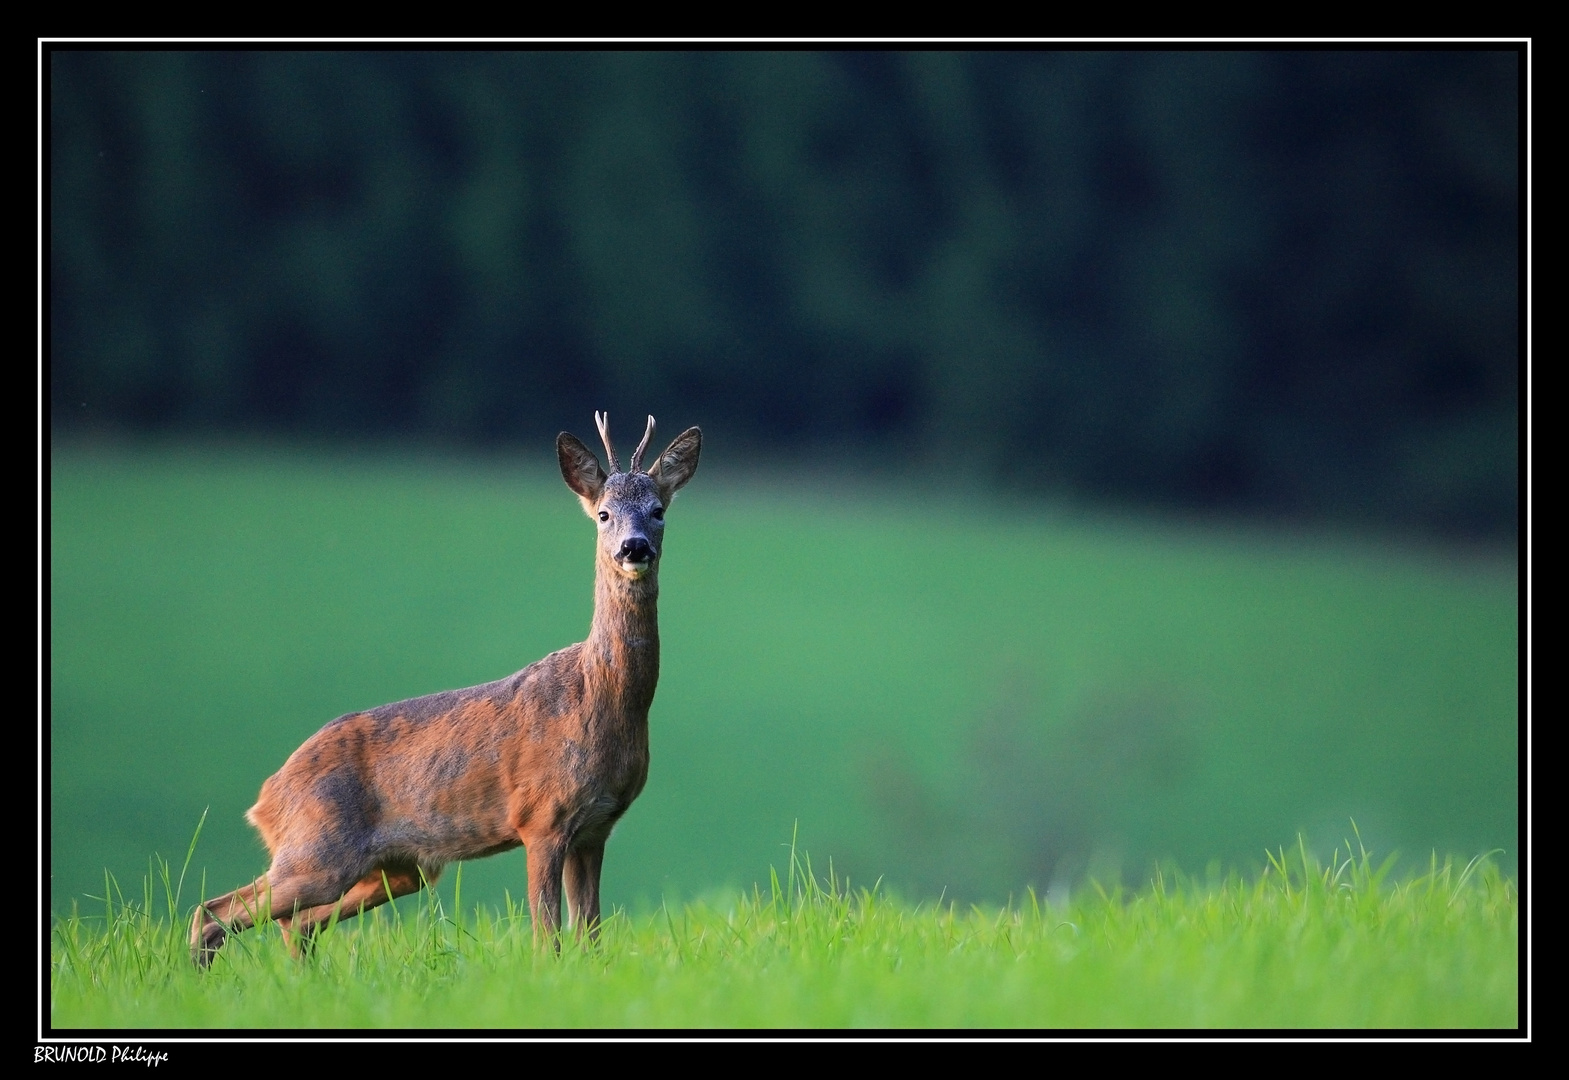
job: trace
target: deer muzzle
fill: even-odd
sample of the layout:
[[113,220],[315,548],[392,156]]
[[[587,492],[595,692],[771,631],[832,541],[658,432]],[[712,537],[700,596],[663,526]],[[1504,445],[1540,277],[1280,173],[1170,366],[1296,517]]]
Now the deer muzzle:
[[637,572],[645,570],[651,565],[655,555],[654,549],[647,539],[642,537],[631,537],[623,542],[615,558],[624,568]]

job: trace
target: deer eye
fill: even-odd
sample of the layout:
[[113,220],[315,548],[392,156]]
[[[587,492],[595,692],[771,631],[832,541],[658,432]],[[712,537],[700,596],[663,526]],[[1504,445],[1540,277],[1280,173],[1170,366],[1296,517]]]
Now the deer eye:
[[601,510],[598,514],[598,519],[602,522],[608,521],[610,516],[608,511]]
[[665,512],[664,508],[662,507],[656,507],[652,512],[652,517],[658,520],[663,520]]

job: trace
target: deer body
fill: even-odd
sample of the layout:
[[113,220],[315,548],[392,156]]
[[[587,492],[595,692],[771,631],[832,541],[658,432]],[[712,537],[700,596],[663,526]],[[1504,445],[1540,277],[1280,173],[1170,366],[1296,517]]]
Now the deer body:
[[702,433],[693,427],[672,442],[645,474],[637,468],[653,429],[653,418],[628,472],[620,471],[601,419],[611,473],[571,434],[557,437],[563,476],[598,525],[594,618],[587,640],[560,650],[503,679],[474,687],[420,697],[337,718],[312,736],[265,783],[248,816],[273,855],[269,871],[255,882],[199,906],[191,930],[192,959],[205,967],[225,938],[271,914],[291,937],[309,934],[336,911],[341,919],[415,890],[452,862],[526,846],[529,900],[536,933],[557,937],[564,883],[569,919],[597,932],[603,848],[615,824],[643,789],[649,766],[648,715],[659,675],[658,574],[665,506],[696,469]]

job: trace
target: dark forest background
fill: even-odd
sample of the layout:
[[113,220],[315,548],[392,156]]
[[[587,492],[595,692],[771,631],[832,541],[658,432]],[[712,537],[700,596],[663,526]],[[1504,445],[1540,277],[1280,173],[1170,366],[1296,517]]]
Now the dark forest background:
[[791,52],[136,51],[56,48],[47,68],[48,409],[54,434],[256,434],[335,440],[402,438],[461,448],[542,442],[607,407],[630,435],[644,411],[675,429],[697,422],[727,453],[808,455],[855,446],[880,461],[1049,494],[1506,540],[1517,530],[1521,57],[1515,50]]

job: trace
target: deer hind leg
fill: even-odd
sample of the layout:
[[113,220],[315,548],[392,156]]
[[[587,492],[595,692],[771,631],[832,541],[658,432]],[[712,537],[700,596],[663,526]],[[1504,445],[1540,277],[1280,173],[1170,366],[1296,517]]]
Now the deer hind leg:
[[[300,913],[325,905],[331,906],[348,891],[353,882],[336,873],[315,867],[300,868],[291,861],[276,859],[269,871],[250,885],[199,905],[194,917],[191,935],[192,960],[199,967],[206,967],[229,935],[249,928],[273,916],[289,937],[290,922]],[[278,912],[288,914],[272,916]]]
[[192,960],[199,967],[207,967],[230,933],[237,933],[253,926],[263,917],[269,892],[268,877],[264,874],[249,885],[210,900],[198,906],[194,915],[190,938]]
[[356,882],[335,902],[301,909],[277,920],[292,951],[297,955],[301,948],[309,949],[315,934],[321,926],[331,921],[335,912],[340,921],[370,910],[398,897],[419,891],[425,881],[434,884],[440,870],[424,868],[424,879],[418,866],[410,865],[397,865],[377,869]]
[[567,925],[587,934],[590,940],[597,940],[600,926],[600,882],[605,843],[587,843],[568,852],[565,858],[563,875],[567,908]]

